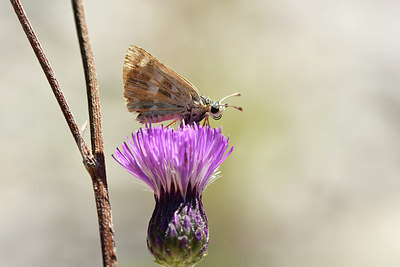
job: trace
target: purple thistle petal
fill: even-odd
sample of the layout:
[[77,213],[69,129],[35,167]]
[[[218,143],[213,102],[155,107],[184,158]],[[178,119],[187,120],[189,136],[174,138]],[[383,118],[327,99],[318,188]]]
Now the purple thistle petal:
[[233,147],[227,152],[229,138],[223,137],[221,128],[213,129],[208,126],[204,127],[196,124],[194,125],[187,125],[175,130],[170,128],[158,127],[152,128],[151,125],[147,128],[139,130],[132,134],[128,141],[122,144],[122,150],[116,148],[113,158],[122,166],[135,176],[146,183],[154,192],[158,198],[162,192],[169,192],[173,188],[185,198],[188,191],[201,195],[206,186],[212,181],[213,176],[222,162],[229,156],[232,151]]

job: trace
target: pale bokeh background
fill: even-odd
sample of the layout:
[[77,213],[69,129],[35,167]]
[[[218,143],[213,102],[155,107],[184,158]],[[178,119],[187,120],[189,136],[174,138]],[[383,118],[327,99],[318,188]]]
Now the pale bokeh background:
[[[400,266],[400,22],[400,1],[338,1],[294,0],[272,1],[151,1],[86,1],[87,19],[99,77],[107,167],[118,254],[119,266],[155,266],[145,244],[147,227],[154,205],[153,196],[109,156],[128,134],[140,126],[126,110],[122,93],[122,66],[125,53],[130,44],[140,45],[196,85],[203,94],[217,99],[240,90],[244,96],[229,100],[233,104],[243,105],[245,111],[227,110],[221,121],[211,121],[213,126],[223,125],[224,133],[230,135],[235,150],[222,166],[222,177],[206,190],[203,196],[211,234],[209,254],[199,266],[342,266]],[[101,266],[101,259],[96,213],[90,179],[82,165],[79,153],[38,63],[9,3],[3,0],[0,4],[0,139],[0,266]],[[23,1],[24,6],[58,78],[78,123],[82,125],[87,119],[85,87],[70,1],[41,1]]]

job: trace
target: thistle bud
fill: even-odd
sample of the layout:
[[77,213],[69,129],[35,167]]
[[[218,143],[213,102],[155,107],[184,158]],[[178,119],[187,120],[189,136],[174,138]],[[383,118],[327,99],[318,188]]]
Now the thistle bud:
[[156,206],[149,224],[147,241],[148,249],[155,258],[157,263],[164,266],[192,266],[203,258],[207,253],[208,243],[209,239],[207,218],[201,201],[201,197],[192,197],[184,199],[178,194],[156,200]]

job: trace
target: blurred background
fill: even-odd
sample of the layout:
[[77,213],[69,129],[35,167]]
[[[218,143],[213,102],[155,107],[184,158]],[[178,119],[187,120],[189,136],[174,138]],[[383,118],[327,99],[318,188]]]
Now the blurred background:
[[[229,103],[244,106],[244,112],[228,109],[220,121],[210,121],[214,128],[221,124],[235,150],[221,167],[222,177],[205,190],[203,200],[209,221],[210,235],[209,255],[197,266],[350,266],[400,266],[400,33],[400,2],[392,0],[376,1],[291,0],[275,1],[250,0],[246,1],[133,1],[116,1],[85,1],[86,14],[99,80],[106,159],[119,266],[155,266],[145,244],[147,227],[154,205],[153,194],[115,162],[110,156],[129,134],[140,127],[133,114],[127,112],[122,93],[122,69],[125,53],[130,44],[138,44],[196,85],[200,92],[215,99],[240,91],[244,96],[231,99]],[[82,164],[80,155],[49,86],[10,4],[6,1],[0,3],[0,126],[0,214],[0,266],[101,266],[101,259],[97,219],[91,181]],[[88,120],[84,78],[70,1],[23,1],[24,7],[59,81],[79,125]]]

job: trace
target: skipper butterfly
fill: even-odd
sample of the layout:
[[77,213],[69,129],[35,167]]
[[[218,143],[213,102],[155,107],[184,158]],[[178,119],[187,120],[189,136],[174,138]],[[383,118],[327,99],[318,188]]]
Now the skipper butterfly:
[[142,123],[155,123],[169,120],[182,121],[186,124],[197,123],[204,119],[207,123],[209,116],[217,120],[221,118],[222,114],[226,107],[232,107],[242,111],[242,107],[233,106],[226,104],[220,104],[227,98],[233,96],[240,96],[240,93],[235,93],[227,96],[219,101],[213,100],[207,97],[200,95],[194,85],[181,76],[170,69],[143,49],[132,44],[128,50],[125,58],[123,70],[124,96],[126,100],[126,104],[129,111],[138,113],[137,120]]

